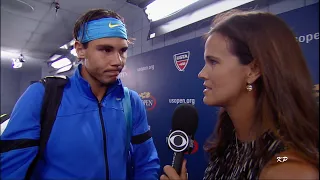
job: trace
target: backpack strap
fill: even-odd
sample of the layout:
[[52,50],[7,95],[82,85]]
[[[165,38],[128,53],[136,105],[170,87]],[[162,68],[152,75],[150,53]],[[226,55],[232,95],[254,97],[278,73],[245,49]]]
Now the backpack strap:
[[124,111],[127,127],[127,140],[125,152],[127,152],[126,154],[130,153],[129,152],[130,144],[131,140],[132,128],[132,113],[131,102],[129,89],[126,87],[124,87],[124,98],[122,100]]
[[62,98],[65,85],[68,83],[68,78],[65,76],[48,76],[44,78],[39,81],[44,85],[45,89],[45,93],[43,97],[43,101],[42,104],[40,124],[41,124],[40,139],[39,149],[37,154],[36,156],[29,167],[25,179],[30,179],[35,169],[37,163],[42,157],[44,153],[53,125],[55,121],[58,110],[59,109]]
[[127,140],[126,144],[125,151],[127,158],[127,178],[128,180],[132,179],[133,173],[132,158],[131,151],[130,151],[132,147],[131,145],[132,127],[132,110],[131,105],[130,92],[128,88],[126,87],[124,87],[124,97],[122,100],[124,111],[127,128]]

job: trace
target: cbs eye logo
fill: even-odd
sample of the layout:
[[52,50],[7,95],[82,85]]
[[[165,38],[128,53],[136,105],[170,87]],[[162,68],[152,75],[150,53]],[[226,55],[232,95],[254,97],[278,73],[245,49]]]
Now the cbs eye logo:
[[174,131],[169,135],[167,142],[168,141],[169,148],[176,152],[182,152],[186,150],[188,148],[189,144],[189,138],[185,132],[178,130]]

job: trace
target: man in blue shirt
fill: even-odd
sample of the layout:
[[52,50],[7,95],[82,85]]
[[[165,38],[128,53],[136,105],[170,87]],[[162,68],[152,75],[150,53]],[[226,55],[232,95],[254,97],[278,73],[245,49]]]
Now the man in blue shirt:
[[[144,105],[136,92],[130,90],[130,95],[132,114],[131,158],[129,159],[126,149],[127,133],[125,115],[121,100],[124,96],[124,88],[121,82],[117,77],[124,66],[127,58],[128,40],[127,34],[123,19],[117,13],[100,9],[96,9],[87,12],[77,20],[74,29],[75,47],[78,57],[82,62],[69,80],[64,89],[62,100],[43,156],[38,162],[31,177],[35,179],[112,179],[158,179],[158,172],[160,167],[157,152],[150,134]],[[43,96],[45,92],[42,83],[34,83],[25,91],[16,104],[13,111],[7,128],[1,136],[1,140],[13,143],[23,141],[28,143],[14,149],[1,150],[1,179],[24,179],[28,168],[38,152],[38,146],[31,142],[40,139],[40,114]],[[130,178],[127,172],[127,164],[129,160],[132,164],[133,172]]]

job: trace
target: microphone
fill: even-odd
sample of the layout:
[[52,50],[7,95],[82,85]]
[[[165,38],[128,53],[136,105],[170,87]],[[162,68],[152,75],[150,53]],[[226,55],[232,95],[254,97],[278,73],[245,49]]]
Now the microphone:
[[167,138],[167,142],[170,149],[174,151],[173,159],[172,162],[172,166],[176,171],[180,176],[185,151],[186,152],[190,154],[193,148],[193,143],[194,137],[198,124],[198,115],[197,111],[195,107],[189,104],[180,104],[174,111],[172,119],[172,129],[169,134]]

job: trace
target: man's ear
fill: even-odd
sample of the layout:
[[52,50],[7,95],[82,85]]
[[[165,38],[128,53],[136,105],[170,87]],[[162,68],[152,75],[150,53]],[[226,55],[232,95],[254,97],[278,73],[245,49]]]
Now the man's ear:
[[78,59],[85,59],[85,49],[83,45],[83,44],[78,41],[75,41],[74,47],[76,50],[77,55]]
[[259,65],[255,62],[257,61],[252,61],[248,66],[247,81],[248,84],[251,84],[255,82],[261,75],[261,71]]

